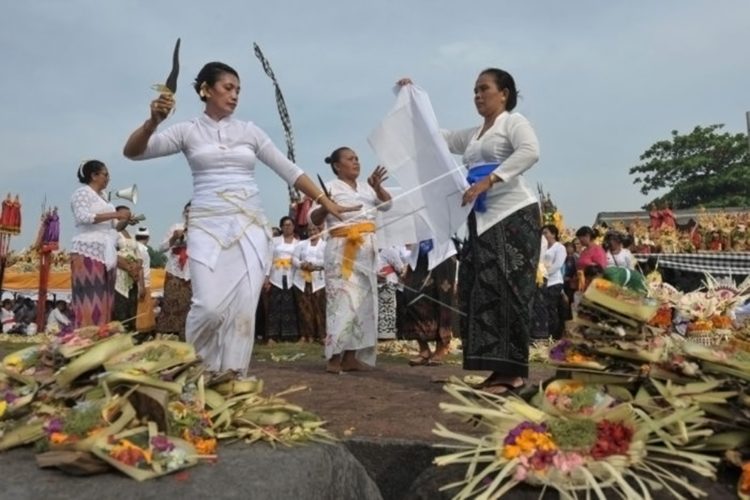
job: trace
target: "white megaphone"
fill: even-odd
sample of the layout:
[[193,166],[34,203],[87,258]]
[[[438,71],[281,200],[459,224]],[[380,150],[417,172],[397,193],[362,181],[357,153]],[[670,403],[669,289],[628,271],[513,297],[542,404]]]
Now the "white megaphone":
[[137,191],[137,186],[138,185],[134,184],[130,187],[121,189],[114,192],[115,193],[109,192],[109,200],[111,201],[113,195],[118,198],[123,199],[130,201],[134,204],[137,204],[137,198],[138,200]]

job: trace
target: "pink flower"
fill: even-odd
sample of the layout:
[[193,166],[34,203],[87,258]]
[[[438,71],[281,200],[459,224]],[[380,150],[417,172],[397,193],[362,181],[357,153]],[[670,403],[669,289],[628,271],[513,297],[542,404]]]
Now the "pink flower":
[[573,452],[561,452],[554,455],[552,459],[553,466],[565,473],[568,473],[583,465],[584,461],[582,456],[580,454]]
[[528,470],[525,466],[521,465],[520,465],[516,467],[514,475],[514,480],[519,481],[525,481],[528,475]]

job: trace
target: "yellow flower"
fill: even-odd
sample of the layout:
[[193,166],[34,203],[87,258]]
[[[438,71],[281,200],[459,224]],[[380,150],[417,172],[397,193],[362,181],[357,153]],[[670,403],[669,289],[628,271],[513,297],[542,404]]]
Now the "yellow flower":
[[11,356],[7,358],[5,362],[6,368],[15,368],[22,365],[22,359],[18,356]]
[[0,417],[2,417],[5,413],[7,409],[8,405],[6,401],[2,400],[4,401],[0,401]]
[[179,420],[185,418],[188,413],[188,407],[181,402],[177,401],[172,401],[174,402],[169,403],[168,408],[174,418]]

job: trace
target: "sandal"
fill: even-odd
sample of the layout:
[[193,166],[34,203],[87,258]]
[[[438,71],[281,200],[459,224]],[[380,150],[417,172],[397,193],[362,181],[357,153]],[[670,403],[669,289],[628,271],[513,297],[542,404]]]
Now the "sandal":
[[430,356],[424,356],[420,354],[418,357],[409,359],[408,364],[409,362],[409,366],[425,366],[429,364],[430,362]]

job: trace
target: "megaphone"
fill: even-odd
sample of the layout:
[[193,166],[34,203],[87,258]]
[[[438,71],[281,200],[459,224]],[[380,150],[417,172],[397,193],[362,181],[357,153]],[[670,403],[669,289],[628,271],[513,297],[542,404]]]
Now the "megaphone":
[[123,199],[130,201],[134,204],[137,204],[137,198],[138,200],[137,191],[137,186],[138,185],[134,184],[130,187],[121,189],[114,192],[115,193],[109,192],[109,200],[111,201],[113,195],[118,198]]

